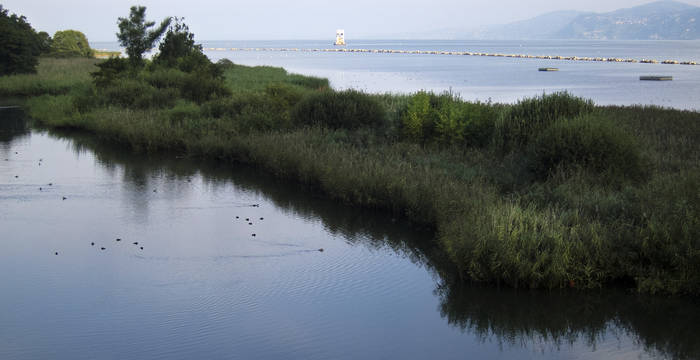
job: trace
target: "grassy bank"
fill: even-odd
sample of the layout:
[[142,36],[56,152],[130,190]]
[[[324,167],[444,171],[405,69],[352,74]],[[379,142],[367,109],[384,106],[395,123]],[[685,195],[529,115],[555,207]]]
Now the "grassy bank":
[[[164,150],[254,164],[281,177],[298,181],[308,188],[347,203],[388,210],[436,230],[438,244],[454,268],[447,276],[460,280],[504,284],[515,287],[590,288],[618,284],[651,293],[700,294],[700,144],[700,113],[645,107],[600,107],[566,94],[554,94],[507,105],[465,102],[448,94],[369,95],[351,91],[329,91],[327,80],[288,74],[281,68],[242,66],[222,63],[208,73],[154,67],[130,76],[91,81],[88,63],[79,66],[82,72],[69,80],[59,74],[78,67],[77,63],[61,63],[55,70],[40,72],[21,81],[14,77],[0,79],[2,95],[34,95],[26,102],[31,116],[47,126],[85,129],[107,139],[119,141],[141,151]],[[51,83],[52,78],[72,83],[67,88],[55,85],[26,90],[18,83]]]

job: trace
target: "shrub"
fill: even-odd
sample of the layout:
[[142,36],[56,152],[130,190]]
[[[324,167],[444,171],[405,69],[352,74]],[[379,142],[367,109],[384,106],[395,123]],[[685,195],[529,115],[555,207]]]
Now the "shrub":
[[584,115],[570,119],[564,118],[556,121],[533,140],[529,147],[532,170],[539,176],[545,177],[554,169],[560,166],[566,167],[574,165],[583,167],[597,173],[607,173],[621,177],[635,179],[640,177],[644,171],[639,147],[633,137],[606,119],[596,115]]
[[251,131],[278,130],[290,127],[290,107],[283,98],[274,97],[264,93],[246,92],[248,93],[235,93],[229,97],[224,97],[212,100],[202,105],[201,110],[202,116],[213,118],[224,118],[229,120],[234,123],[237,131],[246,133]]
[[445,93],[440,95],[424,92],[420,92],[411,96],[405,111],[402,115],[402,130],[404,136],[415,141],[433,141],[446,144],[464,144],[468,146],[484,146],[489,142],[493,129],[496,113],[492,105],[478,102],[474,103],[465,102],[451,94]]
[[54,35],[51,45],[50,55],[54,57],[94,57],[94,52],[90,47],[86,36],[82,32],[74,30],[65,30],[63,31],[57,31]]
[[208,73],[204,72],[194,72],[185,77],[181,89],[182,97],[200,104],[215,98],[230,95],[231,91],[226,87],[223,79],[219,77],[215,77]]
[[292,107],[298,103],[304,96],[305,92],[298,87],[283,83],[273,83],[268,85],[265,91],[266,94],[277,99],[282,102],[287,106]]
[[91,73],[91,75],[95,84],[98,88],[106,87],[112,83],[118,78],[122,77],[129,69],[129,63],[127,59],[119,58],[111,58],[98,64],[99,70],[95,72]]
[[125,78],[114,82],[109,86],[104,88],[100,93],[104,103],[114,105],[144,109],[154,107],[172,107],[179,96],[179,91],[175,88],[167,88],[159,89],[154,87],[143,81],[137,79]]
[[200,117],[200,107],[194,103],[182,100],[178,100],[172,108],[166,110],[166,115],[169,120],[174,123],[182,122],[187,119],[195,119]]
[[216,65],[225,70],[234,66],[235,65],[231,60],[226,58],[222,58],[216,62]]
[[425,129],[429,127],[431,113],[432,111],[430,103],[431,94],[421,91],[412,96],[408,103],[408,106],[405,112],[402,116],[402,131],[404,135],[410,139],[417,141],[422,141],[425,137]]
[[510,109],[496,124],[495,143],[506,151],[521,147],[527,144],[531,139],[560,118],[571,118],[583,114],[592,112],[594,108],[592,101],[573,96],[566,92],[559,92],[553,94],[521,100]]
[[179,88],[183,87],[188,76],[187,74],[177,69],[162,67],[157,67],[150,71],[143,72],[142,76],[147,83],[157,88],[168,88],[170,87]]
[[354,129],[366,127],[377,128],[382,127],[385,122],[385,111],[378,101],[367,94],[354,90],[346,90],[341,92],[329,91],[323,91],[309,95],[299,102],[295,107],[292,114],[292,118],[295,124],[302,125],[322,126],[334,129]]

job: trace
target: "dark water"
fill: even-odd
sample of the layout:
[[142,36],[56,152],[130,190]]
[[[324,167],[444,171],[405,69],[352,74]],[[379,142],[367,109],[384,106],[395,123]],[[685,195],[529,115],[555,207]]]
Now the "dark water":
[[463,286],[450,279],[448,269],[430,243],[432,235],[382,213],[354,209],[315,197],[292,184],[285,184],[255,170],[235,165],[183,159],[174,154],[145,157],[81,134],[42,131],[28,128],[20,110],[0,110],[0,359],[324,359],[591,358],[595,359],[700,358],[700,305],[689,300],[637,296],[618,291],[583,292],[533,292]]

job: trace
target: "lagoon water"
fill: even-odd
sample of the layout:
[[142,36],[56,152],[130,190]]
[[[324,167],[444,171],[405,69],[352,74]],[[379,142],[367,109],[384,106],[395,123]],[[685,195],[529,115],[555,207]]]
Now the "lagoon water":
[[[590,99],[601,105],[650,105],[700,111],[700,65],[679,65],[549,60],[494,57],[442,55],[356,53],[272,51],[231,51],[232,48],[248,48],[269,49],[273,48],[334,49],[331,40],[317,41],[303,40],[259,41],[202,41],[205,52],[212,60],[227,58],[238,64],[255,66],[260,65],[283,67],[291,72],[328,78],[333,88],[340,89],[352,88],[375,93],[411,93],[423,90],[456,93],[466,100],[512,103],[520,99],[558,91],[565,91]],[[376,49],[483,52],[488,53],[615,58],[691,61],[700,62],[700,41],[621,41],[553,40],[492,41],[442,40],[348,40],[347,49]],[[664,75],[673,76],[673,81],[640,81],[639,76]],[[93,48],[119,50],[117,42],[92,43]],[[539,67],[558,67],[558,72],[538,72]]]
[[[587,62],[471,56],[399,54],[259,51],[230,51],[231,48],[287,48],[320,49],[335,48],[329,41],[204,41],[204,47],[230,49],[226,51],[205,51],[211,59],[229,58],[236,63],[247,65],[269,65],[283,67],[292,72],[329,78],[334,89],[354,88],[377,93],[408,93],[424,90],[439,92],[450,91],[467,100],[475,100],[513,103],[519,99],[564,90],[592,100],[601,105],[652,105],[682,109],[700,110],[700,66],[630,63]],[[406,40],[382,41],[349,41],[347,48],[486,52],[490,53],[642,59],[690,61],[700,62],[700,41],[564,41],[560,40],[524,41],[410,41]],[[645,75],[671,75],[673,82],[640,81],[639,77]],[[559,72],[539,72],[538,67],[559,67]]]
[[567,291],[536,292],[474,287],[452,283],[438,253],[429,246],[432,234],[383,213],[355,209],[318,198],[292,184],[283,183],[253,169],[234,165],[179,158],[177,154],[136,155],[81,133],[50,132],[29,128],[20,109],[0,109],[0,359],[449,359],[468,358],[491,359],[685,359],[700,358],[700,306],[686,299],[665,299],[607,290],[582,293]]

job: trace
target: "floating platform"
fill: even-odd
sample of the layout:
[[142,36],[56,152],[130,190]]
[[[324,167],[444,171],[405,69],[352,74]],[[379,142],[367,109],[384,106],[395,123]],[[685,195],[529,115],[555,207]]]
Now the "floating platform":
[[673,80],[673,77],[671,76],[640,76],[640,78],[638,79],[645,81],[669,81]]
[[542,72],[548,72],[559,71],[559,68],[549,67],[544,67],[537,69]]

